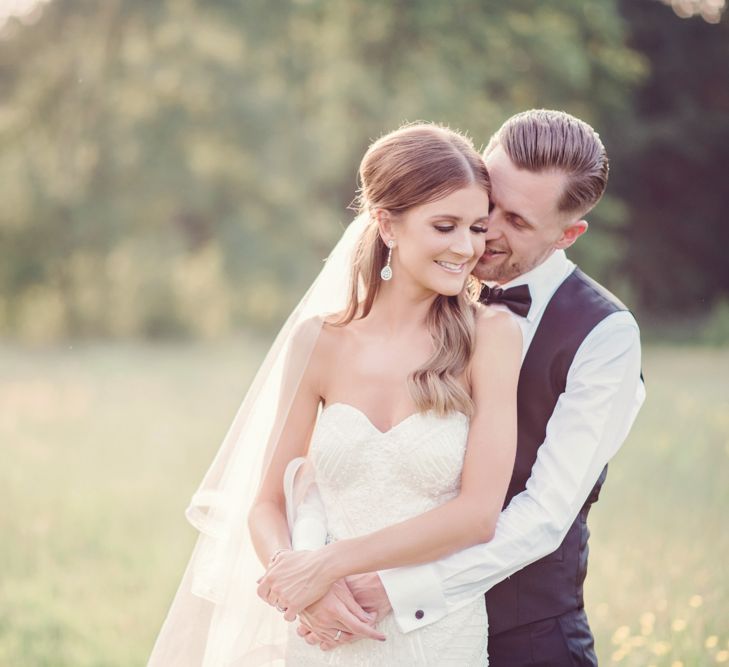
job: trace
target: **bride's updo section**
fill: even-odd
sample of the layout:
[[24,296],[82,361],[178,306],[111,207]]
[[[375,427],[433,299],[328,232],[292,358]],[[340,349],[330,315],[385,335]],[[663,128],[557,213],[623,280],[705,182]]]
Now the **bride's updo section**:
[[[457,190],[476,183],[490,194],[490,182],[485,164],[468,137],[448,128],[428,123],[408,124],[376,140],[369,148],[363,158],[359,169],[360,190],[356,202],[358,213],[371,217],[356,249],[352,270],[352,287],[347,308],[337,324],[342,325],[367,316],[377,296],[381,283],[380,272],[386,261],[388,250],[381,238],[376,220],[373,214],[374,209],[385,209],[396,217],[412,208],[443,198]],[[438,295],[428,313],[427,323],[434,345],[434,353],[424,366],[414,371],[408,380],[410,392],[419,411],[432,410],[441,416],[457,410],[469,415],[473,412],[473,402],[459,382],[472,355],[475,332],[474,306],[481,285],[470,275],[464,290],[457,296]]]

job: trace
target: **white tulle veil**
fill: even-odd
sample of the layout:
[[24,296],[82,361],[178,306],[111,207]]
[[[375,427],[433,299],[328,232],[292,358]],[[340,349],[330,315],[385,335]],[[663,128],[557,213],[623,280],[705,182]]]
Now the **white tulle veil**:
[[287,624],[279,613],[256,597],[256,579],[264,572],[252,546],[247,524],[247,516],[262,474],[276,445],[291,404],[319,333],[324,315],[344,311],[349,294],[351,267],[357,242],[368,224],[372,224],[368,215],[362,215],[348,226],[317,278],[283,326],[254,379],[214,460],[186,512],[187,518],[200,533],[189,563],[148,662],[149,667],[252,667],[262,665],[283,665]]

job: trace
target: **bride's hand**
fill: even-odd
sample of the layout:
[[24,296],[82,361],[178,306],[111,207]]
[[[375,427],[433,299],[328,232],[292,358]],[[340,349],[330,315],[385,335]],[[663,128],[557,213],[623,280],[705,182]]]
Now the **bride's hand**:
[[258,582],[258,594],[263,600],[276,607],[285,610],[284,617],[286,621],[294,621],[299,612],[324,596],[338,577],[326,565],[323,555],[320,551],[288,551],[278,554],[264,575]]

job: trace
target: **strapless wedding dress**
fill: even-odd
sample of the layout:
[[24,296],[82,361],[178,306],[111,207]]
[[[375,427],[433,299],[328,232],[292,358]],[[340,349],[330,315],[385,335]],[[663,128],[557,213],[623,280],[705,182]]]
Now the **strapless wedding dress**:
[[[334,540],[360,536],[423,513],[446,502],[458,494],[469,425],[467,416],[456,412],[442,418],[430,413],[415,413],[385,432],[378,430],[363,412],[347,403],[332,403],[321,412],[310,444],[309,455],[326,512],[330,536]],[[392,613],[377,623],[377,629],[387,636],[386,642],[364,639],[326,653],[306,643],[295,631],[296,624],[291,624],[288,639],[286,663],[288,667],[315,667],[329,665],[352,667],[366,666],[389,667],[411,666],[446,667],[481,667],[487,664],[487,618],[484,600],[482,596],[473,603],[425,627],[406,633],[400,632]]]

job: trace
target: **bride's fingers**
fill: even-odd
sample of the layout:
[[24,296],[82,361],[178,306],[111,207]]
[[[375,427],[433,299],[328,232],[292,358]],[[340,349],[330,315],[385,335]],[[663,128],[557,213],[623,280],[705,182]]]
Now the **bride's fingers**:
[[261,584],[257,590],[258,596],[268,604],[280,611],[286,611],[287,606],[280,598],[278,594],[271,589]]
[[269,575],[270,569],[260,580],[260,582],[257,587],[258,596],[261,597],[264,601],[273,606],[278,606],[284,609],[292,606],[290,602],[287,600],[287,596],[280,586],[276,586],[276,590],[274,593],[274,583]]
[[257,593],[259,597],[263,600],[267,602],[271,591],[270,587],[265,583],[260,583],[257,588]]
[[288,607],[284,613],[284,620],[288,621],[289,622],[293,622],[297,617],[297,612],[295,608],[292,607]]

